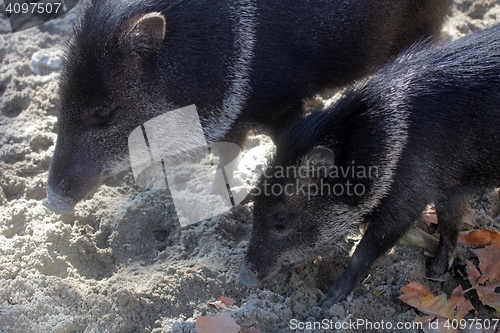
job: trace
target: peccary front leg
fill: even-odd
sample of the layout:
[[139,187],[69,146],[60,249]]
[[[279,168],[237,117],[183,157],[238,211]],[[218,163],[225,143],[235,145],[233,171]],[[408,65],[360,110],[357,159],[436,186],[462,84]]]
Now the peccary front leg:
[[[404,203],[394,201],[392,204],[381,205],[378,212],[369,217],[370,222],[367,229],[350,260],[344,272],[332,286],[319,302],[320,306],[326,308],[330,307],[334,304],[345,299],[354,289],[376,260],[394,246],[399,239],[409,230],[425,206],[423,203],[418,204],[416,199],[413,205],[408,204],[411,200]],[[399,209],[391,207],[400,207]]]
[[451,194],[448,196],[444,196],[437,200],[435,203],[438,220],[438,231],[440,234],[440,239],[436,257],[429,260],[427,264],[426,274],[429,279],[440,281],[444,281],[451,278],[450,268],[453,262],[455,249],[457,242],[459,229],[462,224],[464,216],[468,209],[467,198],[460,194]]

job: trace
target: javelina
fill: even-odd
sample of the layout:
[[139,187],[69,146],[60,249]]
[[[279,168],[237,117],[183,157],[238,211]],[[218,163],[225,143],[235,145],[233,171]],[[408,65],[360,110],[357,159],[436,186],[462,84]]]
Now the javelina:
[[261,178],[259,187],[255,191],[253,232],[239,277],[244,284],[253,286],[280,270],[330,252],[342,243],[343,238],[366,220],[368,226],[345,270],[323,298],[322,304],[328,307],[349,295],[376,259],[387,251],[413,224],[428,203],[435,202],[440,238],[437,256],[427,265],[427,274],[434,278],[445,277],[451,264],[467,196],[479,187],[500,186],[500,25],[436,47],[417,43],[372,77],[351,90],[336,104],[324,111],[318,111],[292,125],[278,142],[275,158]]
[[[438,34],[442,22],[452,0],[407,0],[391,1],[369,0],[278,1],[274,0],[202,1],[188,0],[166,1],[124,1],[96,0],[85,12],[68,45],[60,79],[60,106],[58,137],[49,173],[46,206],[60,212],[72,212],[76,203],[109,176],[129,165],[127,153],[127,138],[132,131],[146,121],[171,110],[196,104],[207,142],[228,141],[240,144],[248,128],[259,127],[275,136],[294,119],[300,117],[302,100],[326,88],[339,87],[365,75],[420,37]],[[166,133],[165,140],[175,140]]]

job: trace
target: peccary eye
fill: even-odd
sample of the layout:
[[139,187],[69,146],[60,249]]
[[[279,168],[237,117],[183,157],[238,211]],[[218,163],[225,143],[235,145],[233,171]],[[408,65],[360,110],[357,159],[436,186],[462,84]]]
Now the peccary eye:
[[277,231],[282,231],[286,230],[286,225],[288,217],[287,214],[282,213],[278,213],[273,216],[273,229],[275,229]]
[[109,125],[110,124],[112,120],[114,115],[118,109],[117,107],[107,107],[103,108],[100,108],[97,112],[93,113],[88,122],[90,126],[96,126],[100,127]]
[[115,107],[106,107],[108,108],[103,108],[98,111],[95,115],[96,118],[104,120],[109,120],[115,112],[118,109]]

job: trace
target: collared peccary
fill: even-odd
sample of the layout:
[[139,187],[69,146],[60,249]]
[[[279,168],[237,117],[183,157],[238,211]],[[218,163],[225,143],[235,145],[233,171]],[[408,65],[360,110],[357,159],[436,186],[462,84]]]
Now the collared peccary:
[[239,277],[244,284],[254,286],[280,270],[328,253],[342,245],[343,238],[366,222],[367,228],[345,270],[321,301],[327,307],[349,295],[376,259],[393,246],[419,216],[427,204],[435,202],[440,240],[436,257],[428,263],[427,274],[432,278],[446,277],[451,264],[467,196],[478,188],[500,185],[500,26],[480,31],[456,41],[443,43],[435,47],[422,43],[417,43],[367,80],[352,89],[333,106],[323,111],[318,111],[292,125],[278,142],[274,160],[262,176],[259,186],[255,191],[253,232]]
[[[72,212],[74,205],[106,178],[129,165],[127,138],[132,131],[146,121],[171,110],[196,104],[207,142],[228,141],[240,144],[247,130],[258,127],[276,136],[294,119],[300,117],[302,100],[326,88],[339,87],[365,75],[422,36],[435,36],[453,0],[401,0],[397,1],[363,0],[280,1],[272,0],[207,1],[203,0],[130,0],[126,1],[94,0],[85,12],[68,45],[60,79],[60,112],[58,120],[58,137],[49,173],[46,206],[60,212]],[[175,140],[166,133],[165,140]]]

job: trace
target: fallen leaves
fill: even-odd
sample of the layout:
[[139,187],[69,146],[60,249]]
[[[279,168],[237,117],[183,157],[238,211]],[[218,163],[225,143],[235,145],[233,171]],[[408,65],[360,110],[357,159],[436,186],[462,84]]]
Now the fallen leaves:
[[417,282],[413,281],[409,281],[409,284],[401,288],[403,293],[400,297],[401,300],[410,305],[417,308],[423,313],[437,317],[440,317],[448,319],[453,319],[455,318],[451,303],[446,299],[446,295],[435,296],[427,289]]
[[465,316],[472,312],[477,313],[472,304],[464,295],[474,289],[483,305],[495,308],[497,317],[500,312],[500,293],[495,292],[500,286],[500,232],[488,230],[474,230],[466,232],[460,233],[459,241],[464,244],[478,248],[471,250],[477,257],[479,263],[477,268],[471,261],[466,260],[466,274],[471,287],[463,291],[461,284],[453,291],[450,299],[444,294],[436,296],[420,284],[414,281],[409,281],[408,285],[402,287],[403,294],[399,297],[404,302],[416,308],[428,316],[416,319],[417,322],[436,323],[434,329],[424,330],[426,332],[460,332],[456,329],[443,326],[445,322],[464,320]]
[[484,247],[490,245],[494,243],[500,247],[500,232],[484,229],[482,230],[472,230],[464,232],[460,232],[459,235],[458,241],[462,243],[471,247]]
[[[259,329],[255,326],[244,329],[240,332],[241,327],[234,320],[229,313],[224,312],[214,316],[201,316],[197,317],[196,322],[196,333],[261,333]],[[220,296],[217,301],[211,302],[207,305],[212,306],[219,310],[225,306],[225,305],[229,306],[235,303],[235,299],[224,296]]]
[[468,279],[472,286],[470,289],[475,289],[482,303],[493,308],[498,312],[500,312],[500,294],[495,292],[500,286],[500,248],[495,244],[488,246],[483,249],[478,249],[473,251],[478,257],[480,261],[479,266],[479,271],[473,264],[473,263],[467,260],[467,271]]
[[224,306],[222,305],[232,305],[235,301],[234,299],[224,296],[220,296],[217,301],[208,303],[209,306],[212,306],[219,310]]
[[232,305],[235,301],[234,299],[224,296],[220,296],[218,300],[219,301],[226,305]]
[[215,316],[201,316],[197,317],[196,322],[196,333],[238,333],[241,327],[236,323],[229,313],[223,313],[219,314]]

